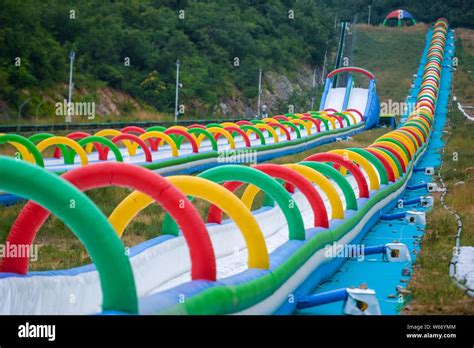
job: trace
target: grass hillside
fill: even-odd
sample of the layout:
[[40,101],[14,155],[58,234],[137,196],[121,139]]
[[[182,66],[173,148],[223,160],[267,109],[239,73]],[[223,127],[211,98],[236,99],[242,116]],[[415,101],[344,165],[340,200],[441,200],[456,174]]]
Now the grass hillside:
[[386,102],[390,99],[394,102],[403,102],[407,95],[413,76],[416,72],[423,52],[428,25],[423,24],[419,24],[409,27],[396,28],[379,26],[357,25],[356,30],[357,39],[353,55],[353,65],[366,69],[375,74],[377,82],[377,89],[381,102]]

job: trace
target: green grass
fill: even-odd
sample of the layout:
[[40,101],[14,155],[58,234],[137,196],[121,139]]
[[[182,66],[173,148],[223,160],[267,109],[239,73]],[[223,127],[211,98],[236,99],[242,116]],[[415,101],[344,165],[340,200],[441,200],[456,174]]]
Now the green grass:
[[386,102],[390,99],[395,102],[403,102],[405,99],[410,86],[412,82],[412,77],[416,72],[423,52],[427,30],[427,26],[423,24],[416,24],[418,25],[407,27],[397,28],[378,26],[357,25],[356,29],[357,33],[356,46],[353,53],[353,65],[369,70],[376,76],[377,84],[377,89],[381,102]]

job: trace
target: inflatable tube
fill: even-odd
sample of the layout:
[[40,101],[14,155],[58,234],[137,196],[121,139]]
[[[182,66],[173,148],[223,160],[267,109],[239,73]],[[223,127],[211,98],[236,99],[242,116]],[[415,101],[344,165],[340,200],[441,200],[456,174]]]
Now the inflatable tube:
[[[235,223],[240,230],[246,242],[248,253],[248,267],[252,268],[269,269],[269,259],[265,240],[259,226],[254,217],[242,202],[232,193],[216,183],[198,177],[188,176],[171,176],[166,179],[183,193],[188,196],[200,198],[219,206]],[[110,222],[120,219],[119,230],[121,232],[135,216],[153,202],[152,198],[140,192],[136,191],[125,198],[112,213],[110,217]]]
[[349,160],[342,156],[338,154],[330,153],[318,153],[307,157],[302,161],[330,162],[336,163],[345,168],[353,175],[357,183],[359,191],[359,197],[369,198],[369,191],[367,183],[364,176],[358,167]]
[[[81,167],[66,173],[61,177],[83,191],[101,187],[118,186],[130,188],[142,192],[151,197],[162,206],[164,210],[171,214],[181,228],[187,242],[192,263],[192,279],[199,279],[216,280],[215,260],[212,245],[203,222],[195,208],[183,194],[162,177],[144,168],[122,163],[100,163],[86,167]],[[31,245],[38,231],[44,223],[49,215],[49,211],[37,204],[29,201],[16,220],[7,239],[10,245]],[[3,258],[0,271],[26,274],[28,266],[28,257]],[[82,209],[70,209],[70,197],[62,208],[73,211]],[[75,223],[81,224],[87,221],[94,225],[94,221],[83,218]],[[96,229],[90,229],[98,233]],[[111,221],[115,224],[116,219]]]
[[[227,165],[227,166],[212,168],[201,173],[197,176],[219,183],[230,181],[236,181],[240,183],[247,183],[252,184],[258,187],[273,199],[281,209],[287,221],[289,230],[289,238],[292,240],[305,240],[305,231],[303,221],[300,213],[289,194],[284,189],[281,185],[269,176],[258,170],[249,167],[234,165]],[[221,216],[222,212],[216,213],[217,207],[211,206],[209,213],[209,220],[216,222],[221,221],[215,216]]]
[[44,168],[44,163],[41,154],[35,146],[33,142],[26,138],[19,135],[11,134],[2,134],[0,137],[0,144],[8,143],[16,148],[24,160],[28,162],[35,163],[39,166]]
[[347,210],[358,210],[357,201],[354,191],[352,187],[345,177],[337,170],[330,166],[324,163],[314,162],[306,161],[308,162],[298,162],[298,164],[304,165],[309,167],[317,171],[331,179],[338,185],[343,193],[345,200]]
[[[96,267],[99,274],[103,297],[103,310],[113,310],[126,313],[134,314],[138,313],[138,304],[132,271],[130,264],[123,245],[102,213],[91,201],[87,196],[65,181],[37,166],[30,165],[20,161],[0,156],[0,189],[34,201],[41,205],[43,210],[52,212],[68,225],[85,247]],[[12,270],[4,265],[6,258],[1,265],[2,272],[8,272]],[[81,209],[70,209],[71,200]],[[19,230],[20,236],[15,234],[9,238],[19,238],[23,233]],[[21,258],[13,258],[13,264],[20,262]],[[17,240],[20,245],[23,240]],[[22,270],[26,273],[26,269]]]
[[[49,138],[45,139],[38,143],[36,147],[40,153],[44,151],[47,148],[53,145],[64,145],[69,147],[75,151],[78,155],[81,161],[81,165],[84,166],[88,164],[88,158],[86,153],[82,147],[75,141],[65,137],[54,136]],[[92,143],[88,145],[93,145]]]
[[[132,141],[138,144],[142,149],[145,155],[146,162],[152,162],[152,155],[150,150],[144,141],[138,137],[134,135],[128,133],[122,134],[116,136],[111,139],[111,141],[115,144],[116,144],[121,141],[127,141],[132,142]],[[129,154],[131,156],[135,155],[136,151],[133,145],[128,146]],[[110,148],[106,148],[104,151],[108,154]]]
[[[294,185],[301,191],[308,201],[312,209],[314,217],[314,227],[328,227],[328,214],[322,198],[319,193],[309,181],[300,173],[289,167],[271,164],[260,164],[252,167],[257,169],[272,177],[281,179]],[[249,210],[252,206],[253,201],[256,195],[260,190],[257,186],[249,185],[244,192],[242,196],[242,200]]]
[[[115,158],[117,162],[123,162],[122,154],[117,146],[110,140],[108,138],[95,136],[89,136],[91,137],[86,137],[79,140],[78,143],[82,148],[90,143],[94,143],[98,150],[97,144],[103,145],[102,150],[105,158],[98,158],[101,160],[108,160],[108,152],[105,151],[105,148],[109,148],[114,154]],[[76,153],[74,149],[71,149],[70,156],[73,163]]]

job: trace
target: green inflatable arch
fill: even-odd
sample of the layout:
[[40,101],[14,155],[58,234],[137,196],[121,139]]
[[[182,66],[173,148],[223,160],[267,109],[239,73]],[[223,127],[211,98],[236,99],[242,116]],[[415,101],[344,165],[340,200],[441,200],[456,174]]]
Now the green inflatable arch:
[[[114,154],[117,162],[123,162],[123,158],[121,153],[118,147],[112,141],[105,137],[95,136],[91,136],[78,140],[78,144],[82,147],[90,143],[99,143],[109,148]],[[70,151],[70,155],[73,162],[75,157],[76,153],[73,148]]]
[[345,199],[346,205],[346,209],[354,210],[358,210],[357,198],[352,187],[345,177],[337,170],[331,166],[327,164],[320,162],[306,161],[298,162],[298,164],[304,165],[313,169],[317,171],[331,179],[340,187],[343,193]]
[[[96,205],[83,193],[68,182],[38,166],[21,161],[17,161],[11,158],[0,156],[0,189],[36,202],[52,213],[59,217],[75,234],[85,247],[98,271],[103,293],[103,310],[119,311],[134,314],[138,314],[138,303],[133,274],[131,266],[123,244],[106,218]],[[70,209],[70,199],[74,199],[78,209]]]
[[301,137],[301,133],[299,129],[295,124],[288,121],[280,121],[279,120],[280,124],[285,125],[291,128],[295,131],[296,134],[298,139],[302,138]]
[[[195,134],[199,135],[202,134],[210,141],[212,149],[215,151],[218,151],[218,144],[213,135],[208,131],[204,129],[200,128],[191,128],[186,131],[190,134]],[[179,137],[177,145],[179,149],[180,147],[180,146],[184,138],[185,137]]]
[[418,143],[413,134],[403,129],[397,129],[397,131],[405,135],[410,138],[410,140],[415,148],[416,149],[418,150]]
[[424,134],[426,140],[427,138],[428,140],[428,134],[426,128],[425,129],[426,125],[420,120],[412,119],[410,120],[403,125],[408,125],[416,127],[418,129]]
[[220,124],[216,123],[210,123],[204,126],[207,128],[216,127],[224,129],[223,128],[225,127]]
[[14,134],[5,134],[0,136],[0,144],[11,142],[17,143],[22,145],[29,150],[29,151],[33,156],[37,165],[41,167],[44,167],[44,162],[41,154],[32,141],[22,136]]
[[[379,141],[385,141],[390,142],[396,145],[401,149],[408,159],[411,157],[409,153],[406,149],[404,145],[399,141],[395,139],[387,137],[383,137],[376,140]],[[376,142],[375,144],[377,144]]]
[[[222,183],[228,181],[237,181],[255,185],[276,201],[283,213],[287,222],[289,230],[289,240],[305,240],[305,230],[303,220],[299,209],[287,191],[275,180],[266,174],[258,170],[245,166],[231,165],[227,165],[209,169],[199,174],[198,176],[217,183]],[[163,226],[163,233],[177,235],[178,233],[178,227],[173,219],[167,214],[164,219]]]
[[401,177],[403,173],[402,167],[400,163],[396,157],[390,151],[383,148],[378,148],[376,149],[380,150],[386,154],[392,159],[396,166],[398,171],[400,174]]
[[346,150],[350,150],[357,153],[363,157],[373,165],[379,174],[380,182],[382,184],[388,185],[388,176],[386,170],[385,172],[385,168],[380,160],[368,151],[364,149],[360,149],[356,147],[351,147]]
[[265,145],[266,143],[266,141],[263,133],[257,127],[249,125],[241,125],[240,128],[244,131],[252,130],[253,131],[257,134],[260,140],[261,145]]
[[[49,133],[38,133],[33,135],[28,138],[33,144],[35,144],[42,141],[48,138],[55,137],[56,135]],[[64,163],[67,164],[73,164],[73,158],[71,158],[70,153],[68,147],[62,144],[57,144],[59,145],[54,145],[56,146],[60,149],[64,159]]]
[[[167,130],[167,128],[162,126],[153,126],[146,129],[146,132],[155,131],[163,132]],[[176,144],[179,150],[182,140],[178,145],[177,139],[180,137],[175,134],[169,134],[169,135],[173,140]]]
[[313,118],[318,119],[323,122],[326,128],[326,130],[329,130],[330,129],[329,125],[329,121],[326,119],[321,117],[321,116],[314,114],[313,114],[309,117]]
[[340,116],[345,119],[348,126],[352,125],[351,124],[350,118],[346,115],[342,113],[338,112],[335,112],[334,115]]

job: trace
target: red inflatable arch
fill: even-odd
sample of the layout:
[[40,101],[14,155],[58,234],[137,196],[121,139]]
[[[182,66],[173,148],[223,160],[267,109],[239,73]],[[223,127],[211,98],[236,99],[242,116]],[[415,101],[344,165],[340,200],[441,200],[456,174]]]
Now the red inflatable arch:
[[345,127],[343,125],[343,118],[341,116],[332,114],[328,114],[329,117],[331,117],[335,118],[338,122],[340,126],[340,128],[341,128]]
[[272,127],[276,127],[280,129],[285,133],[286,137],[287,140],[291,140],[291,136],[290,133],[287,128],[283,125],[279,123],[273,122],[269,122],[266,124]]
[[357,183],[359,191],[359,197],[365,198],[369,198],[369,191],[367,182],[363,174],[359,168],[352,161],[345,159],[342,155],[331,153],[318,153],[307,157],[303,161],[329,162],[331,162],[346,168],[354,177]]
[[179,135],[184,137],[190,142],[192,147],[193,153],[198,153],[198,146],[195,139],[192,135],[181,129],[171,128],[173,129],[167,129],[164,133],[169,135],[172,134]]
[[341,67],[343,68],[336,69],[331,72],[327,75],[327,78],[332,78],[334,75],[345,72],[355,72],[360,73],[366,76],[370,79],[375,79],[375,77],[372,73],[367,70],[361,68],[355,67]]
[[193,124],[187,127],[188,129],[191,128],[198,128],[205,129],[207,128],[203,125],[199,124]]
[[386,158],[379,153],[369,148],[365,148],[366,151],[371,153],[372,154],[381,162],[385,169],[387,173],[388,179],[390,182],[394,182],[395,180],[395,175],[392,168]]
[[400,165],[402,169],[402,172],[405,173],[406,171],[406,167],[404,162],[402,158],[399,153],[390,147],[383,144],[378,144],[376,143],[367,148],[368,150],[371,146],[372,147],[380,148],[386,150],[395,156]]
[[252,125],[254,124],[246,120],[239,120],[241,121],[237,121],[236,124],[240,126],[243,125]]
[[320,125],[321,121],[319,119],[315,119],[311,117],[307,116],[303,116],[305,117],[301,117],[300,119],[306,121],[311,121],[316,127],[318,134],[321,130],[320,129]]
[[[140,127],[136,126],[128,126],[123,128],[119,131],[125,134],[130,134],[135,133],[141,135],[146,133],[147,131],[144,129]],[[151,138],[146,140],[148,141],[151,151],[157,151],[158,149],[158,145],[159,141],[156,141],[156,142],[152,139]]]
[[405,131],[411,134],[416,140],[419,148],[422,144],[423,140],[419,137],[419,134],[418,134],[412,130],[408,128],[402,127],[397,130]]
[[[152,162],[152,155],[150,150],[144,141],[136,136],[131,134],[124,133],[116,136],[110,140],[114,143],[118,143],[119,141],[127,139],[136,142],[143,150],[145,155],[146,161],[147,162]],[[106,148],[105,151],[108,155],[109,149],[110,148]]]
[[146,130],[140,127],[136,126],[128,126],[121,129],[120,132],[125,133],[132,133],[141,134],[139,135],[146,133]]
[[[225,126],[224,129],[225,130],[232,134],[233,133],[235,132],[242,136],[243,139],[246,145],[246,147],[251,147],[251,142],[247,134],[241,129],[237,127],[233,126]],[[221,134],[220,133],[216,133],[214,136],[215,139],[218,140]]]
[[[82,139],[91,136],[91,134],[84,132],[77,131],[66,135],[66,137],[73,140]],[[106,160],[107,158],[107,154],[104,150],[106,148],[99,143],[93,143],[99,155],[99,160]],[[54,158],[61,158],[61,153],[60,148],[56,147],[53,154]]]
[[279,120],[288,121],[289,119],[285,116],[281,115],[277,115],[277,116],[272,117],[277,120]]
[[[275,178],[281,179],[295,186],[303,193],[310,204],[314,215],[314,226],[327,228],[329,225],[327,211],[321,196],[312,183],[299,173],[287,167],[274,164],[260,164],[260,165],[251,166]],[[222,223],[222,210],[215,205],[212,205],[209,210],[208,217],[208,222],[218,223]],[[239,188],[244,183],[235,181],[224,182],[224,187],[232,192]]]

